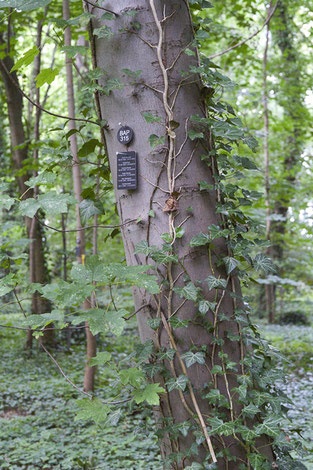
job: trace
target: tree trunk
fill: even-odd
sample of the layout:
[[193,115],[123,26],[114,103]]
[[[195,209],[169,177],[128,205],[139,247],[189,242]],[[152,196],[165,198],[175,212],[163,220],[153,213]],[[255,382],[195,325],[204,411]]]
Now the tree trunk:
[[[219,470],[238,470],[240,462],[251,468],[248,457],[249,450],[237,437],[216,435],[210,440],[205,421],[213,409],[202,393],[211,382],[229,400],[229,409],[225,412],[229,421],[240,415],[241,406],[230,392],[238,384],[236,374],[244,374],[244,366],[239,364],[243,358],[244,348],[241,342],[229,340],[229,334],[241,335],[240,328],[234,319],[235,300],[231,296],[232,291],[238,284],[235,278],[228,276],[218,260],[229,254],[224,238],[214,241],[214,249],[209,251],[206,247],[190,247],[189,240],[201,232],[206,233],[210,224],[222,225],[222,221],[216,210],[217,196],[214,190],[199,190],[199,181],[205,181],[210,188],[214,183],[215,161],[209,168],[200,157],[208,154],[207,142],[188,139],[188,131],[193,127],[190,116],[207,117],[202,93],[203,87],[199,76],[190,73],[190,67],[198,67],[197,53],[190,55],[183,52],[186,47],[192,48],[193,30],[187,2],[179,0],[168,2],[161,0],[116,0],[106,2],[105,7],[116,12],[115,21],[106,21],[106,25],[114,34],[105,39],[96,39],[93,43],[94,63],[107,73],[99,83],[105,88],[109,79],[119,79],[125,86],[100,95],[101,119],[107,119],[106,139],[121,224],[137,218],[139,223],[129,223],[121,228],[128,265],[147,264],[147,256],[135,252],[137,243],[144,242],[161,250],[164,242],[160,235],[164,234],[170,240],[166,250],[172,251],[180,258],[178,263],[171,260],[158,266],[161,284],[161,295],[151,296],[141,289],[134,289],[135,310],[146,304],[150,305],[137,315],[141,341],[153,340],[157,351],[162,348],[175,350],[175,360],[166,363],[172,377],[188,375],[187,394],[175,389],[161,398],[159,417],[178,423],[195,421],[205,437],[197,455],[192,455],[191,446],[196,446],[196,438],[191,431],[174,437],[165,433],[162,439],[162,452],[166,469],[184,469],[193,462],[211,463],[219,452],[228,448],[233,460],[223,456],[217,458]],[[139,169],[137,190],[117,190],[117,152],[137,151]],[[198,306],[187,297],[184,301],[178,294],[179,289],[190,283],[198,287],[206,300],[217,302],[217,306],[200,319]],[[225,367],[217,343],[223,340],[223,351],[237,364],[236,373],[210,374],[213,366]],[[191,350],[206,351],[206,363],[186,367],[181,355]],[[134,140],[127,147],[117,141],[117,134],[120,124],[130,126],[135,132]],[[224,291],[210,290],[205,280],[209,275],[224,279],[228,286]],[[267,440],[262,438],[257,446],[272,462],[273,454]],[[160,319],[160,327],[156,333],[147,323],[148,318]],[[152,149],[149,142],[157,136],[166,136],[165,140]],[[156,117],[154,124],[146,122],[142,113],[150,113]],[[104,11],[86,5],[87,9],[100,18]],[[140,77],[135,79],[121,69],[133,71],[141,70]],[[173,325],[175,319],[188,322],[188,328]],[[92,20],[94,29],[104,24],[99,20]],[[160,375],[153,380],[166,384]],[[220,311],[228,316],[220,321]],[[178,456],[177,461],[170,460],[173,453]]]
[[[34,191],[24,184],[32,175],[24,169],[25,162],[28,158],[28,151],[23,123],[23,100],[21,94],[17,91],[18,81],[16,73],[9,73],[14,64],[12,59],[7,55],[4,59],[0,60],[0,69],[6,92],[9,121],[12,152],[12,161],[20,194],[23,199],[34,197]],[[27,234],[30,239],[29,260],[30,282],[39,283],[43,284],[47,282],[48,275],[45,260],[42,228],[36,219],[25,218]],[[32,314],[40,314],[49,312],[51,308],[50,302],[42,297],[37,291],[32,296]],[[43,334],[42,341],[47,344],[53,342],[53,330],[48,330]],[[32,334],[30,330],[27,335],[26,346],[29,349],[32,345]],[[23,148],[21,144],[25,144]]]
[[[306,90],[302,84],[302,66],[299,57],[300,53],[295,42],[293,19],[288,12],[288,4],[287,0],[282,0],[278,3],[277,12],[274,18],[273,38],[281,52],[281,66],[278,71],[278,75],[281,81],[279,89],[278,103],[283,109],[288,134],[284,141],[282,151],[284,156],[281,171],[282,177],[274,205],[274,213],[281,218],[271,223],[271,255],[279,267],[280,275],[283,276],[283,267],[285,243],[284,238],[288,222],[288,210],[292,203],[296,188],[297,175],[301,167],[301,155],[303,150],[307,119],[310,119],[304,105],[304,98]],[[275,303],[277,289],[273,285],[273,298]]]
[[[269,41],[270,23],[268,23],[266,29],[266,40],[263,57],[263,100],[264,122],[264,169],[265,171],[264,175],[266,218],[266,240],[270,242],[271,228],[271,209],[270,205],[271,201],[270,194],[270,167],[269,144],[269,121],[268,98],[268,90],[267,81],[268,75],[267,71],[268,63],[268,53]],[[265,285],[266,311],[269,323],[273,323],[275,319],[275,287],[271,284]],[[272,1],[269,6],[268,12],[270,12],[272,8]],[[266,252],[270,254],[271,250],[269,247]]]
[[[82,184],[80,166],[78,155],[77,135],[73,134],[70,138],[70,143],[73,160],[72,168],[74,192],[76,200],[79,202],[83,199],[81,195],[82,189]],[[75,118],[75,111],[74,88],[72,60],[66,55],[66,67],[67,89],[68,114],[70,118]],[[76,206],[76,214],[77,242],[76,248],[77,262],[81,264],[85,263],[85,235],[81,223],[78,203]],[[87,361],[85,369],[84,384],[84,391],[94,391],[94,385],[96,366],[90,367]],[[87,359],[96,356],[96,338],[90,331],[88,324],[86,323],[87,358]],[[63,0],[63,18],[66,20],[70,19],[69,0]],[[64,33],[64,42],[67,47],[71,47],[71,32],[70,27],[66,27]],[[82,307],[86,310],[91,307],[91,301],[86,299]],[[74,119],[69,122],[69,129],[71,130],[76,128]]]

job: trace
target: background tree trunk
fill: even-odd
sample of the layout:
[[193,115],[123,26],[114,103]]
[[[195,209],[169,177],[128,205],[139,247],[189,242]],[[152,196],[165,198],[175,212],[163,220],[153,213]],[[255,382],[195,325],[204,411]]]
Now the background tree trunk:
[[[210,169],[201,158],[212,149],[208,142],[188,139],[188,130],[194,127],[190,119],[192,115],[206,116],[200,77],[190,72],[190,66],[198,67],[197,54],[187,55],[182,51],[193,41],[193,31],[187,2],[179,0],[168,2],[161,0],[118,0],[106,3],[105,7],[116,12],[119,16],[105,24],[114,33],[110,38],[94,40],[94,63],[107,72],[100,83],[105,88],[109,79],[118,79],[125,84],[121,89],[114,89],[108,96],[100,95],[101,118],[108,120],[106,138],[121,224],[135,218],[141,221],[123,226],[122,233],[128,265],[146,264],[147,256],[135,253],[136,244],[144,241],[161,249],[164,242],[159,236],[167,232],[173,241],[172,246],[181,261],[177,264],[171,262],[158,266],[162,288],[161,296],[152,296],[140,289],[134,289],[135,308],[150,304],[137,316],[141,341],[153,340],[156,348],[176,349],[175,361],[166,364],[173,376],[189,375],[188,395],[174,390],[162,397],[159,411],[160,417],[173,418],[174,423],[181,423],[195,416],[205,436],[205,443],[201,445],[197,456],[190,456],[190,448],[196,442],[193,433],[173,439],[165,435],[162,442],[162,455],[167,460],[172,453],[182,452],[182,459],[165,465],[166,469],[182,469],[194,462],[208,462],[223,448],[228,447],[235,461],[218,457],[218,469],[238,470],[240,461],[247,463],[247,449],[233,437],[213,436],[214,453],[210,447],[210,440],[205,434],[206,427],[200,422],[212,411],[208,402],[202,398],[202,392],[210,381],[230,401],[229,420],[239,415],[241,407],[228,392],[238,385],[235,373],[211,374],[213,365],[224,367],[214,340],[221,339],[224,343],[223,350],[237,365],[237,374],[244,373],[244,367],[239,365],[244,353],[242,343],[229,340],[229,334],[240,335],[240,329],[234,319],[235,300],[230,295],[237,283],[236,279],[226,275],[224,268],[217,261],[228,254],[225,240],[220,238],[215,241],[213,253],[209,253],[206,247],[189,247],[190,239],[201,232],[206,233],[210,224],[222,225],[222,221],[216,211],[217,195],[213,190],[199,191],[199,180],[214,186],[213,173],[216,167],[214,158]],[[116,152],[133,151],[138,153],[139,176],[138,188],[133,191],[117,190],[117,173]],[[218,307],[199,320],[197,305],[190,300],[182,300],[174,289],[185,286],[184,277],[203,290],[204,298],[211,301],[217,300]],[[195,364],[187,370],[180,355],[192,349],[206,348],[206,365]],[[126,148],[116,138],[120,123],[131,126],[136,134],[133,142]],[[205,281],[209,275],[224,279],[227,283],[226,291],[209,290]],[[152,134],[166,137],[165,141],[152,150],[148,140]],[[156,334],[147,323],[148,318],[159,318],[162,322]],[[188,328],[180,327],[172,328],[169,319],[189,320]],[[262,452],[272,461],[273,455],[266,439],[261,439]],[[160,118],[160,122],[147,123],[143,116],[144,111]],[[103,11],[87,5],[88,10],[99,17],[103,16]],[[136,80],[123,70],[142,71]],[[178,239],[175,234],[178,227],[185,230],[183,237]],[[219,321],[218,311],[228,316],[227,320]],[[100,21],[92,20],[94,29],[104,24]],[[153,378],[165,385],[161,376]],[[136,11],[136,16],[128,15],[128,11]],[[214,325],[213,331],[207,328],[208,324]],[[140,23],[140,31],[136,27],[136,22]],[[206,457],[209,448],[211,457]]]
[[[74,192],[75,197],[78,202],[82,200],[81,191],[82,193],[82,184],[80,166],[78,155],[77,135],[73,134],[70,138],[70,143],[73,160],[72,168]],[[72,60],[66,55],[66,67],[67,89],[68,114],[70,118],[75,118],[75,111],[74,88]],[[78,203],[76,206],[76,213],[77,243],[76,248],[77,262],[81,264],[85,263],[85,237],[84,230],[80,230],[82,229]],[[84,386],[84,391],[94,391],[94,385],[96,366],[90,367],[87,362],[85,367]],[[96,338],[90,331],[88,324],[86,322],[87,359],[96,356]],[[70,19],[69,0],[63,0],[63,18],[66,20]],[[67,47],[71,46],[71,32],[70,27],[66,27],[64,33],[64,42]],[[87,298],[82,306],[86,310],[91,308],[91,301]],[[71,130],[76,128],[74,119],[69,122],[69,129]]]
[[[8,55],[4,59],[0,60],[0,69],[6,92],[12,152],[12,162],[18,184],[20,196],[24,199],[34,197],[34,190],[28,187],[25,183],[32,175],[24,167],[25,162],[28,158],[28,150],[23,122],[23,101],[22,96],[18,91],[18,81],[16,72],[9,73],[14,64],[13,60]],[[36,218],[31,219],[25,216],[27,234],[30,239],[29,260],[30,282],[45,284],[48,280],[48,274],[45,262],[44,247],[42,229]],[[32,314],[39,314],[45,313],[51,310],[50,302],[42,297],[37,291],[32,296]],[[51,329],[43,333],[42,341],[46,344],[53,342],[53,332]],[[32,336],[31,331],[27,334],[26,347],[32,347]],[[38,124],[38,133],[39,131],[39,121]],[[3,43],[2,37],[0,40]]]

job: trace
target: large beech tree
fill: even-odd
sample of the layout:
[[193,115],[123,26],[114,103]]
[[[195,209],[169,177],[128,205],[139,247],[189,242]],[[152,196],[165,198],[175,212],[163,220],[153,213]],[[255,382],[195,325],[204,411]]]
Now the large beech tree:
[[[253,462],[264,460],[262,468],[270,468],[275,459],[269,440],[262,431],[255,434],[252,445],[243,435],[262,419],[243,419],[241,433],[234,427],[242,414],[243,402],[240,398],[240,387],[250,375],[245,365],[246,346],[243,341],[241,325],[235,318],[240,308],[240,288],[231,263],[231,253],[224,237],[228,221],[217,213],[217,206],[223,203],[221,193],[213,188],[218,176],[213,139],[209,128],[205,97],[212,93],[211,88],[206,88],[199,75],[199,58],[194,43],[194,34],[188,2],[180,0],[169,2],[161,0],[116,0],[97,7],[85,2],[85,9],[98,17],[92,19],[91,36],[94,65],[105,72],[99,80],[100,119],[107,120],[106,141],[121,223],[137,220],[122,227],[122,233],[128,265],[145,264],[149,261],[158,268],[161,294],[153,296],[138,288],[133,290],[136,309],[148,304],[137,316],[142,342],[153,340],[157,357],[163,352],[162,372],[153,376],[168,392],[162,395],[158,411],[162,440],[162,454],[166,462],[164,468],[181,469],[199,462],[207,468],[216,461],[219,469],[255,468]],[[117,190],[117,152],[137,151],[138,159],[138,188],[134,190]],[[136,135],[128,147],[118,143],[117,132],[121,125],[130,125]],[[222,415],[216,415],[209,396],[216,393],[223,402]],[[175,426],[188,423],[188,433],[174,433]],[[208,234],[208,226],[219,227],[217,235]],[[151,355],[149,361],[154,364],[155,356]]]

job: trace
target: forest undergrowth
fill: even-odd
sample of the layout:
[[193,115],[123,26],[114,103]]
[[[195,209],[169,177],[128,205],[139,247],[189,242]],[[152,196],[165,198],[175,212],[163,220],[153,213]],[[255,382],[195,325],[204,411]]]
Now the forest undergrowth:
[[[75,420],[77,409],[74,401],[80,394],[67,383],[49,357],[36,346],[32,354],[24,351],[25,333],[3,328],[0,333],[0,352],[2,359],[0,366],[0,470],[90,470],[105,469],[120,470],[126,468],[130,470],[161,470],[159,454],[151,410],[140,409],[137,405],[125,404],[124,414],[116,423],[108,422],[100,427],[90,422]],[[271,325],[260,324],[261,329],[266,338],[279,349],[283,358],[281,365],[287,374],[285,382],[278,386],[292,401],[288,413],[289,419],[283,425],[289,439],[295,442],[300,442],[302,436],[307,453],[302,460],[309,470],[313,470],[313,373],[312,369],[313,357],[313,332],[311,326]],[[64,337],[54,354],[64,371],[69,371],[70,378],[77,386],[81,386],[81,372],[85,353],[77,338],[70,351],[66,351]],[[99,350],[109,351],[116,355],[116,359],[125,361],[138,341],[135,321],[121,337],[102,337],[99,341]],[[110,398],[110,386],[115,378],[100,368],[98,372],[96,394],[101,398]],[[19,315],[0,316],[1,324],[16,324]]]

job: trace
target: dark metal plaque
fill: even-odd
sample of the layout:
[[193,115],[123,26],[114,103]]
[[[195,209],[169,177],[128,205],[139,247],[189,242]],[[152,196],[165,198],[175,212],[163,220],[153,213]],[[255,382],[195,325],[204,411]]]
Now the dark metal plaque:
[[124,189],[133,189],[131,190],[137,189],[138,182],[137,153],[135,152],[131,151],[129,152],[125,152],[117,153],[117,189],[121,190]]
[[123,144],[126,145],[130,144],[133,139],[134,135],[134,131],[128,126],[123,126],[118,130],[117,137],[118,141]]

